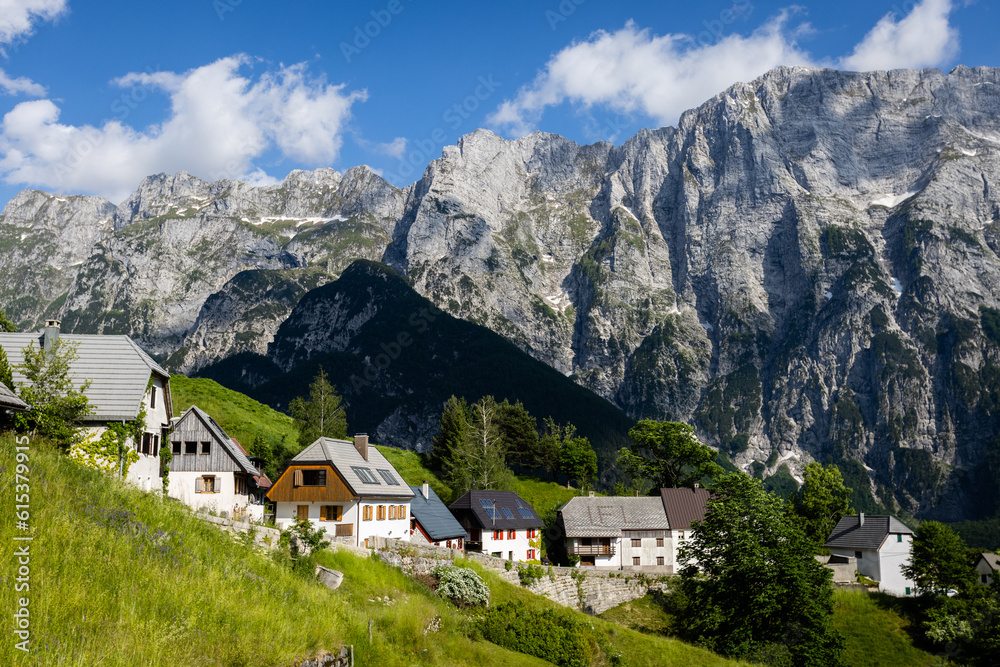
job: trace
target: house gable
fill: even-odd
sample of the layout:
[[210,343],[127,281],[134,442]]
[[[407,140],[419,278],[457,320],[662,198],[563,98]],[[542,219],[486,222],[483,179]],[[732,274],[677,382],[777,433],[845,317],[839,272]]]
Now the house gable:
[[[286,468],[272,485],[266,496],[271,502],[349,502],[359,500],[332,465],[324,463],[307,463],[297,464],[293,462]],[[315,471],[326,470],[325,486],[313,486],[295,485],[296,471]]]
[[[169,437],[169,445],[174,452],[170,464],[170,471],[175,472],[241,472],[254,476],[259,473],[243,453],[215,421],[196,406],[191,406],[178,421]],[[189,443],[194,443],[195,453],[187,453]],[[203,453],[204,442],[209,444],[208,454]],[[179,443],[180,454],[178,452],[175,443]]]

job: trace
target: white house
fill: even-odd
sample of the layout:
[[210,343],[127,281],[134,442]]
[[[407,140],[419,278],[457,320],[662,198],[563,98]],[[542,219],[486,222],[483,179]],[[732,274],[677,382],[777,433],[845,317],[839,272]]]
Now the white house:
[[654,571],[672,574],[674,564],[669,523],[660,497],[574,497],[558,511],[565,531],[567,555],[579,557],[581,566],[615,569]]
[[169,466],[168,495],[178,499],[195,509],[211,509],[224,516],[261,522],[263,518],[263,506],[255,492],[261,472],[254,466],[238,443],[231,438],[214,419],[196,406],[191,406],[176,423],[170,437],[172,456]]
[[861,514],[842,517],[824,545],[833,555],[856,558],[858,573],[878,582],[880,591],[899,596],[913,595],[916,591],[914,582],[903,575],[902,568],[910,561],[913,532],[893,516]]
[[671,552],[670,556],[673,560],[675,569],[679,571],[686,563],[680,562],[679,553],[680,547],[693,536],[693,523],[703,521],[705,517],[706,507],[710,497],[709,491],[695,484],[693,488],[660,488],[660,496],[670,529],[668,537],[668,545]]
[[540,559],[540,531],[545,526],[532,506],[515,493],[507,491],[474,490],[468,492],[450,505],[450,510],[469,536],[465,543],[466,550],[486,553],[513,561],[526,562]]
[[293,525],[296,517],[308,520],[316,527],[324,529],[331,541],[367,546],[366,541],[373,536],[390,537],[410,541],[410,503],[414,493],[384,456],[373,446],[369,446],[368,435],[356,435],[354,441],[320,438],[294,457],[274,482],[266,497],[275,504],[275,523],[280,529]]
[[975,566],[980,583],[988,586],[992,585],[997,571],[1000,567],[997,554],[988,552],[980,554]]
[[71,365],[69,377],[75,387],[89,380],[90,384],[85,394],[93,408],[82,423],[90,438],[99,438],[109,423],[135,421],[144,406],[146,411],[144,433],[138,442],[128,443],[139,456],[139,460],[130,466],[126,480],[145,490],[161,489],[159,450],[170,424],[172,413],[169,386],[169,374],[146,354],[130,337],[122,335],[61,335],[59,321],[50,319],[42,331],[30,333],[0,333],[0,345],[5,351],[13,371],[14,384],[19,386],[28,382],[17,368],[24,360],[23,348],[38,345],[44,350],[50,350],[58,339],[76,345],[77,358]]

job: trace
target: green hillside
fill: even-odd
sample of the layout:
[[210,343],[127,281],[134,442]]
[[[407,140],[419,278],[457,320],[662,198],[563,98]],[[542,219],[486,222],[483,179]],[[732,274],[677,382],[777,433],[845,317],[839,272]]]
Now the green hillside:
[[177,416],[192,405],[196,405],[214,418],[230,436],[237,439],[246,449],[258,434],[273,445],[284,442],[288,448],[298,451],[298,433],[290,417],[241,393],[226,388],[211,379],[185,377],[181,375],[171,375],[170,383],[173,413]]
[[836,590],[834,595],[835,607],[833,619],[834,627],[845,637],[846,647],[843,655],[845,664],[855,667],[912,667],[943,664],[941,659],[915,646],[909,631],[909,622],[893,607],[913,601],[902,600],[882,594],[871,594],[862,591]]
[[[345,573],[345,585],[333,592],[194,517],[185,506],[140,491],[97,472],[77,466],[47,444],[36,439],[28,452],[31,493],[30,591],[15,594],[11,581],[13,557],[8,547],[2,599],[3,609],[16,609],[15,595],[30,597],[30,652],[18,651],[9,637],[0,647],[0,665],[132,666],[288,666],[321,650],[353,644],[357,665],[543,665],[542,661],[504,649],[478,638],[475,616],[440,599],[423,585],[380,561],[342,553],[322,552],[319,559]],[[647,665],[693,665],[732,664],[702,650],[674,641],[645,636],[568,610],[559,611],[590,625],[596,664]],[[533,608],[554,608],[554,603],[486,573],[496,602],[519,598]],[[14,492],[16,466],[13,435],[0,434],[0,484],[10,498]],[[3,544],[14,545],[15,523],[8,513],[0,529]],[[437,618],[440,630],[428,630]]]

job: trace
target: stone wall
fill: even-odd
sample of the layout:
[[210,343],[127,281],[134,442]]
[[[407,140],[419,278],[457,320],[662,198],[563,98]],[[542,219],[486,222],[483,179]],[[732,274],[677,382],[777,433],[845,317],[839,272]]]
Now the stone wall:
[[[527,586],[528,590],[551,599],[559,604],[593,614],[597,614],[629,601],[643,597],[653,590],[663,590],[667,584],[668,577],[651,577],[643,573],[610,571],[587,568],[543,567],[543,577]],[[514,585],[520,585],[518,566],[514,563],[508,571],[508,561],[483,554],[403,542],[394,539],[378,538],[372,544],[379,558],[411,575],[428,574],[436,567],[450,565],[455,558],[466,558],[494,571],[499,577]]]
[[254,535],[254,541],[256,545],[269,550],[277,548],[280,536],[280,531],[274,528],[237,521],[230,519],[213,516],[199,511],[195,516],[201,520],[215,525],[222,529],[238,535],[252,530],[256,531]]

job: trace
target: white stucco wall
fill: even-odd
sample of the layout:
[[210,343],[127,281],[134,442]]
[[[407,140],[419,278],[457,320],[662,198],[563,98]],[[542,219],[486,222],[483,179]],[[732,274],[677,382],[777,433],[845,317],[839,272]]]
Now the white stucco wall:
[[[317,501],[311,502],[290,502],[284,501],[276,503],[275,523],[278,528],[285,529],[294,523],[299,505],[309,505],[309,519],[316,528],[325,528],[330,538],[335,536],[335,527],[338,523],[354,525],[354,543],[363,546],[366,538],[376,536],[397,538],[406,541],[410,541],[409,526],[410,522],[409,511],[409,501],[364,501],[344,502]],[[406,510],[404,518],[377,520],[377,508],[380,504],[386,507],[386,518],[389,504],[404,506]],[[320,521],[321,512],[320,507],[324,505],[342,505],[342,522]],[[365,506],[372,506],[372,520],[363,520]]]
[[[979,558],[976,568],[977,572],[977,580],[987,586],[992,585],[995,574],[990,565],[983,558]],[[984,582],[982,578],[984,576],[987,578]]]
[[[249,494],[236,494],[235,472],[190,472],[170,471],[169,476],[168,495],[181,501],[196,510],[204,509],[225,512],[230,516],[235,509],[245,509],[250,503],[251,498]],[[215,475],[221,490],[217,493],[196,493],[196,480],[202,476]],[[263,507],[258,505],[260,511],[261,519]]]
[[502,558],[520,562],[528,562],[527,551],[532,548],[536,548],[536,561],[540,556],[540,549],[529,544],[527,528],[517,529],[515,539],[507,539],[508,532],[504,531],[502,540],[493,540],[493,530],[482,529],[482,552],[489,554],[500,553]]
[[[162,379],[154,377],[153,383],[156,393],[156,407],[151,407],[151,392],[147,391],[144,400],[144,406],[146,410],[146,432],[159,438],[159,447],[164,446],[161,429],[169,424],[164,383]],[[160,466],[158,451],[156,455],[139,453],[140,460],[130,466],[126,481],[146,491],[162,488],[162,483],[159,476]],[[131,443],[132,449],[137,449],[137,443]],[[105,429],[101,428],[100,433]]]
[[910,560],[912,544],[912,536],[907,534],[897,535],[889,534],[878,551],[879,564],[881,577],[878,581],[880,582],[880,591],[900,596],[906,596],[908,587],[910,596],[914,594],[914,582],[903,575],[902,567],[908,564]]
[[634,557],[640,557],[639,567],[658,567],[657,557],[663,557],[663,567],[673,565],[674,560],[673,549],[673,540],[669,538],[663,538],[663,546],[657,546],[657,537],[646,537],[640,538],[640,546],[632,547],[632,537],[623,537],[620,542],[621,546],[620,553],[620,562],[623,568],[634,567]]

